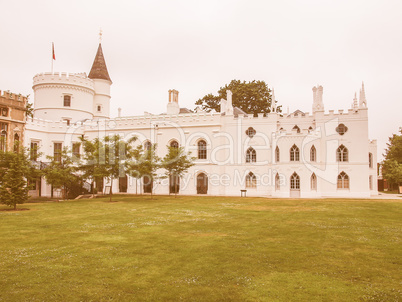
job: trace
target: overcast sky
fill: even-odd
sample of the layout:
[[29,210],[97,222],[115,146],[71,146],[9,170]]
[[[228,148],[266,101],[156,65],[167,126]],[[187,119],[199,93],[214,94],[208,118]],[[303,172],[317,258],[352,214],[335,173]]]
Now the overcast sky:
[[276,98],[285,111],[298,109],[311,112],[312,102],[312,87],[319,84],[325,88],[323,97],[326,110],[349,109],[354,96],[364,80],[369,110],[369,134],[371,139],[378,139],[380,156],[390,135],[397,132],[402,123],[402,0],[378,0],[318,0],[244,1],[212,0],[195,1],[190,0],[96,1],[16,0],[12,1],[0,0],[0,62],[0,90],[9,90],[15,93],[30,94],[33,102],[32,78],[36,73],[51,71],[51,42],[55,43],[56,60],[54,64],[54,72],[89,72],[99,43],[99,28],[103,31],[102,47],[112,82],[111,116],[117,116],[117,108],[121,107],[124,115],[141,115],[144,111],[159,113],[166,111],[169,89],[178,89],[180,106],[193,109],[195,101],[209,93],[216,93],[219,88],[234,79],[245,80],[262,80],[275,89]]

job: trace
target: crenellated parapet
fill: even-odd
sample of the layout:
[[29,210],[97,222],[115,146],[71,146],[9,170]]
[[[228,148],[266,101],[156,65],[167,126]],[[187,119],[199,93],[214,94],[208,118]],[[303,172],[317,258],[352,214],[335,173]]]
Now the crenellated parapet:
[[93,92],[94,90],[94,81],[87,77],[85,73],[41,73],[34,76],[33,81],[33,88],[35,89],[41,85],[67,85],[76,86],[87,89]]
[[34,131],[54,133],[62,133],[64,134],[72,131],[76,134],[78,128],[83,134],[84,128],[82,122],[77,122],[73,124],[68,125],[66,120],[48,120],[37,118],[28,118],[26,124],[26,129]]

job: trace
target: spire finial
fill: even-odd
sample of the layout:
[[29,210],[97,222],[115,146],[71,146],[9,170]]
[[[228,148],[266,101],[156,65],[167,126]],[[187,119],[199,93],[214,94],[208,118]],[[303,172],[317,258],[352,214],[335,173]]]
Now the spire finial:
[[99,36],[99,43],[101,43],[102,39],[102,30],[100,27]]
[[272,92],[271,105],[271,112],[276,112],[276,100],[274,92],[274,88],[272,88]]
[[362,107],[367,107],[367,102],[365,94],[364,82],[362,80],[362,87],[360,91],[359,102],[359,106]]

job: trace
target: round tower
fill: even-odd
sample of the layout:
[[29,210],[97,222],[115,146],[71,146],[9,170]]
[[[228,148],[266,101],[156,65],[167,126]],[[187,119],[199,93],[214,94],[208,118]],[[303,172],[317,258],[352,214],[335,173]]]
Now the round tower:
[[35,117],[47,120],[66,120],[68,124],[72,122],[93,118],[93,101],[95,92],[94,87],[94,81],[88,78],[85,73],[70,74],[66,73],[41,73],[33,77],[34,102],[35,106],[34,113]]
[[88,77],[93,80],[95,93],[93,100],[93,108],[92,110],[94,118],[109,118],[110,114],[110,98],[111,100],[110,92],[110,88],[112,84],[107,68],[103,54],[101,43],[100,43],[90,72]]

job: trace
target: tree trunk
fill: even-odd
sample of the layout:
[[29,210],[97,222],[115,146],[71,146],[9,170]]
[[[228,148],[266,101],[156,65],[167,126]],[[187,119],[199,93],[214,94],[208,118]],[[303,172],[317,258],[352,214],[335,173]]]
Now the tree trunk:
[[109,195],[110,196],[110,200],[108,201],[112,202],[112,190],[113,178],[111,178],[111,183]]
[[14,206],[14,210],[17,210],[17,203],[15,203]]

